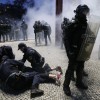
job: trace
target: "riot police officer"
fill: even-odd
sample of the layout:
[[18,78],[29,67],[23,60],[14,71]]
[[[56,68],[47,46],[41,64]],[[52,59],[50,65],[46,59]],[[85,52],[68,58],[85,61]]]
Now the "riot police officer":
[[23,35],[23,40],[28,40],[27,31],[28,25],[26,24],[24,20],[23,21],[21,24],[22,31]]
[[51,44],[51,36],[50,38],[51,32],[51,26],[46,22],[45,21],[42,25],[42,26],[44,33],[45,43],[46,47],[48,43],[47,38],[47,36]]
[[74,12],[75,12],[75,16],[74,20],[66,29],[64,40],[64,43],[67,54],[69,61],[68,67],[65,74],[65,78],[63,86],[64,93],[69,96],[71,95],[70,87],[69,87],[71,79],[71,75],[72,76],[75,69],[76,67],[76,76],[77,76],[76,80],[76,84],[77,88],[86,89],[89,87],[85,85],[82,80],[82,75],[84,66],[84,62],[86,61],[81,61],[77,60],[77,58],[79,54],[79,50],[80,51],[84,38],[83,40],[83,36],[86,32],[87,24],[87,19],[86,17],[90,10],[88,6],[86,5],[79,5]]
[[41,42],[41,37],[42,29],[42,25],[40,21],[35,21],[34,25],[33,25],[35,37],[35,45],[37,46],[38,41],[37,41],[38,39],[40,44]]
[[30,62],[33,69],[34,70],[38,72],[42,72],[42,70],[43,72],[42,67],[45,61],[44,57],[41,56],[37,51],[30,47],[27,47],[27,45],[23,43],[19,43],[18,46],[19,51],[20,50],[24,53],[23,57],[21,61],[24,62],[27,60]]

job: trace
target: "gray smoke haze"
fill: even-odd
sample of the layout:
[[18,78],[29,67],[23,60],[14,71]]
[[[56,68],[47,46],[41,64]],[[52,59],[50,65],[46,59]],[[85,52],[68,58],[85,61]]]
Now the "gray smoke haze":
[[25,16],[24,15],[24,19],[26,19],[28,26],[28,34],[30,35],[28,35],[30,39],[33,39],[34,37],[34,32],[33,25],[36,20],[45,21],[49,24],[50,24],[50,25],[52,29],[52,34],[51,34],[54,38],[55,33],[54,35],[55,31],[55,0],[35,0],[35,7],[33,8],[28,8],[28,10]]
[[[36,20],[40,20],[41,21],[43,20],[47,22],[51,25],[52,31],[52,38],[55,39],[55,20],[56,22],[55,17],[55,12],[56,8],[55,3],[56,0],[35,0],[35,7],[30,9],[29,7],[28,10],[25,16],[24,17],[26,20],[28,24],[28,30],[29,38],[32,39],[34,38],[34,32],[33,25]],[[72,19],[73,16],[74,18],[74,14],[73,10],[77,9],[75,8],[80,4],[86,4],[88,5],[90,9],[90,13],[91,15],[95,15],[100,17],[100,8],[99,3],[100,5],[100,0],[63,0],[63,11],[62,16],[64,17],[68,17],[66,18]],[[93,51],[94,52],[98,52],[99,44],[100,46],[99,40],[100,42],[100,31],[99,31],[95,44]]]

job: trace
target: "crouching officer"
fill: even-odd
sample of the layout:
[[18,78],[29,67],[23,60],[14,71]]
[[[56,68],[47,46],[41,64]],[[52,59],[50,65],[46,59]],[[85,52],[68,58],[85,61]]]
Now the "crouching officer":
[[77,59],[81,49],[82,44],[84,40],[83,36],[85,35],[87,27],[87,21],[86,17],[89,12],[89,9],[87,5],[79,5],[74,12],[75,12],[76,15],[75,16],[74,20],[66,29],[64,35],[65,33],[64,38],[64,43],[67,54],[69,60],[68,69],[66,71],[65,76],[65,80],[63,86],[64,93],[69,96],[71,95],[70,87],[69,87],[72,75],[73,75],[75,68],[76,70],[76,77],[77,75],[76,82],[76,86],[79,88],[84,89],[88,89],[88,85],[87,87],[82,81],[82,75],[84,66],[84,62],[86,61],[78,60]]
[[37,51],[30,47],[27,47],[27,45],[23,43],[19,43],[18,46],[18,50],[21,50],[24,54],[22,60],[19,60],[25,63],[26,60],[28,60],[31,64],[33,70],[39,72],[44,72],[42,68],[43,65],[45,61],[44,57],[41,56]]

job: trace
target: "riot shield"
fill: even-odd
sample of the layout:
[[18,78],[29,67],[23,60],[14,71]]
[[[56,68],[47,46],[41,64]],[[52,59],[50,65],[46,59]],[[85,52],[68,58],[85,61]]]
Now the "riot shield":
[[89,19],[87,28],[86,33],[85,35],[84,33],[83,39],[84,39],[80,50],[79,53],[78,57],[77,58],[78,61],[85,61],[89,60],[89,59],[91,55],[92,50],[97,36],[100,26],[100,17],[95,16],[91,16]]

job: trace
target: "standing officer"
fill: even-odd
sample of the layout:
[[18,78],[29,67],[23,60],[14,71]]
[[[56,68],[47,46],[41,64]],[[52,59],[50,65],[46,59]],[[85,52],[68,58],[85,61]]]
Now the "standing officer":
[[35,44],[37,47],[37,41],[38,39],[40,44],[41,43],[41,39],[42,29],[42,25],[40,21],[35,21],[34,25],[33,25],[35,37]]
[[51,29],[50,25],[46,22],[45,23],[44,22],[42,26],[44,33],[45,43],[46,47],[48,43],[47,40],[47,36],[51,44],[51,36],[50,38],[51,33]]
[[84,40],[83,35],[85,35],[87,27],[87,21],[86,17],[89,12],[90,9],[89,9],[87,5],[79,5],[74,12],[75,12],[76,16],[75,14],[75,18],[74,20],[66,29],[66,31],[64,39],[64,43],[67,54],[69,60],[68,69],[66,70],[64,83],[63,86],[64,93],[69,96],[71,95],[70,87],[69,87],[71,79],[71,75],[72,76],[75,69],[76,67],[76,76],[77,76],[76,80],[76,84],[77,88],[86,89],[88,89],[88,85],[87,87],[82,81],[82,75],[84,66],[84,62],[86,61],[81,61],[77,60],[77,58],[79,54],[79,52],[81,48],[83,41]]
[[26,40],[28,40],[27,34],[27,30],[28,26],[23,19],[23,23],[22,21],[21,26],[23,35],[23,39]]

